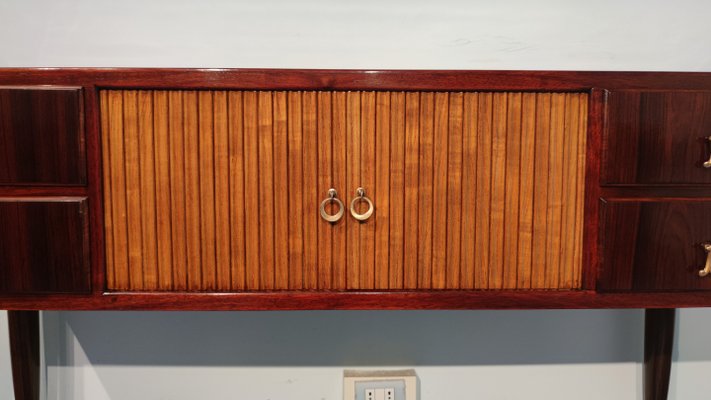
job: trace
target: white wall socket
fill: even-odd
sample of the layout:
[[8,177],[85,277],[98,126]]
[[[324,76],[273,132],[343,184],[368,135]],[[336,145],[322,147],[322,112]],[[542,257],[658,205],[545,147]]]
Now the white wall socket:
[[[376,389],[370,388],[364,390],[365,394],[365,400],[396,400],[395,393],[395,388],[378,388]],[[366,384],[368,382],[363,382]]]
[[417,377],[414,370],[378,371],[364,371],[346,370],[344,373],[344,400],[418,400],[417,385]]

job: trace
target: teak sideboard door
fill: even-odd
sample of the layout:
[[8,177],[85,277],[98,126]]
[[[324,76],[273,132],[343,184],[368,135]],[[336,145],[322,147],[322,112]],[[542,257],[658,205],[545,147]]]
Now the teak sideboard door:
[[[159,91],[109,90],[100,91],[107,288],[116,291],[199,291],[449,289],[575,289],[581,286],[584,181],[588,95],[584,93],[299,91]],[[321,218],[318,207],[333,187],[345,207],[343,218],[332,224]],[[351,216],[349,206],[360,186],[373,204],[374,214],[362,223]]]

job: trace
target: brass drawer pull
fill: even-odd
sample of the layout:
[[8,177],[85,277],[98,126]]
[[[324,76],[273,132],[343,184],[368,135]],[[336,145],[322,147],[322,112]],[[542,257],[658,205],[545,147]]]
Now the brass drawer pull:
[[[374,208],[372,201],[367,197],[365,195],[365,191],[362,187],[358,187],[356,191],[356,197],[351,201],[350,206],[350,213],[356,220],[361,221],[365,221],[373,214]],[[365,213],[361,214],[358,213],[355,208],[356,204],[361,201],[365,201],[369,207]]]
[[[342,202],[336,197],[337,193],[335,189],[332,188],[328,190],[328,195],[329,197],[323,200],[320,205],[320,214],[322,218],[326,221],[330,223],[334,223],[341,219],[344,213],[344,206]],[[337,213],[332,215],[328,214],[325,209],[326,205],[330,203],[335,203],[340,207]]]
[[700,277],[704,277],[710,274],[711,274],[711,243],[703,243],[702,245],[707,254],[706,262],[705,265],[704,269],[700,270],[699,270],[698,274]]
[[[707,159],[703,164],[703,167],[706,168],[711,168],[711,155],[708,161]],[[710,143],[711,141],[711,136],[707,137],[706,136],[706,141],[707,139]]]

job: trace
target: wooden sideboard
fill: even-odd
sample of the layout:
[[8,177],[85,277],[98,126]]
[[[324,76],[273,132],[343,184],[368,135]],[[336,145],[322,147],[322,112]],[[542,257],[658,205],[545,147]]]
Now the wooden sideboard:
[[38,310],[183,310],[647,308],[644,399],[667,398],[675,307],[711,307],[711,245],[711,169],[711,73],[617,72],[254,70],[90,69],[2,69],[0,81],[0,308],[9,310],[16,398],[37,400],[39,383]]

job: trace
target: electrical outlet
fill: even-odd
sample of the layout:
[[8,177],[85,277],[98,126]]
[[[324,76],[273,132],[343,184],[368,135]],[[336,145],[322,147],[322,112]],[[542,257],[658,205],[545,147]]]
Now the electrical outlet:
[[[365,396],[365,400],[395,400],[395,388],[366,388],[364,391]],[[373,382],[369,382],[369,383],[375,384],[374,380]]]
[[346,370],[344,373],[344,400],[417,400],[417,377],[414,370],[386,371],[360,371]]

